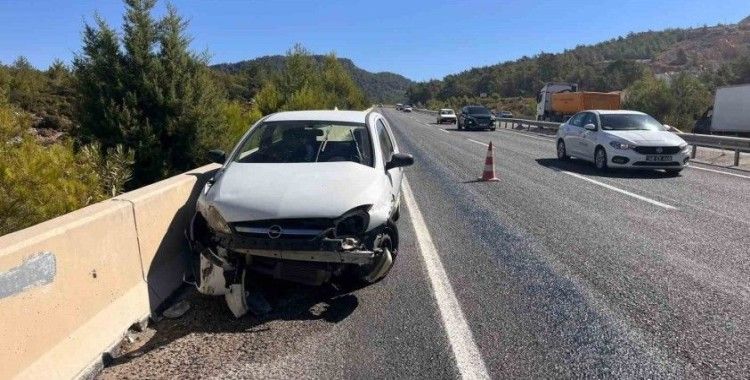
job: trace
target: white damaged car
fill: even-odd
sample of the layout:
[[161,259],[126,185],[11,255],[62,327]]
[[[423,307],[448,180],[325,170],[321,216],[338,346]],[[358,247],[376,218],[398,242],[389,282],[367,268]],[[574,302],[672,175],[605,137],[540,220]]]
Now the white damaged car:
[[335,110],[282,112],[265,117],[251,127],[230,154],[211,150],[212,160],[223,165],[200,193],[189,233],[195,264],[196,285],[203,294],[225,295],[231,310],[237,317],[247,312],[245,276],[255,274],[319,286],[337,276],[352,278],[368,283],[376,282],[388,273],[398,252],[398,231],[394,222],[398,221],[403,167],[413,164],[412,155],[400,153],[387,120],[377,112]]

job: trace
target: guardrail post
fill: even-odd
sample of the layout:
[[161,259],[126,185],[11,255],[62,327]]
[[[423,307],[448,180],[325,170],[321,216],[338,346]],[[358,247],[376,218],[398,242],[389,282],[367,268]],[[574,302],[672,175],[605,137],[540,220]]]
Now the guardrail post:
[[735,150],[734,159],[734,166],[739,166],[740,156],[740,150],[738,149]]
[[696,157],[697,146],[696,145],[692,145],[691,156],[692,160],[693,159]]

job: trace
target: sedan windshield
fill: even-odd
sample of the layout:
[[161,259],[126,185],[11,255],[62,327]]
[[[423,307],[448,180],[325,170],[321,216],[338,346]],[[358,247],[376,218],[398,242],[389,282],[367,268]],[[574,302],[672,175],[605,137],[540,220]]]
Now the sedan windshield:
[[490,114],[489,110],[483,107],[467,107],[467,110],[469,114],[483,115],[490,115]]
[[604,130],[638,130],[661,131],[667,130],[664,126],[652,117],[645,114],[601,114],[600,117],[602,128]]
[[302,163],[350,161],[369,166],[373,166],[372,150],[369,134],[365,124],[319,121],[285,121],[281,122],[266,122],[255,127],[242,143],[233,161],[244,163]]
[[454,111],[452,110],[441,110],[440,113],[442,115],[453,115],[454,113]]

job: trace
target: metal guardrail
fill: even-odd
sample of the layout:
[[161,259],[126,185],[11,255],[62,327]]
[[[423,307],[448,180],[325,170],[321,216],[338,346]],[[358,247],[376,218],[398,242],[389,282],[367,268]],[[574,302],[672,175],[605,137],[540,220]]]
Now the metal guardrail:
[[[688,133],[676,133],[692,146],[691,158],[695,158],[698,147],[707,147],[734,151],[734,166],[739,166],[741,153],[743,152],[750,153],[750,138],[746,138],[727,136],[707,135]],[[525,129],[530,131],[533,127],[540,131],[557,131],[562,123],[556,122],[550,122],[515,118],[501,118],[497,120],[498,127],[513,129]],[[437,114],[437,111],[415,108],[413,111],[428,114]]]

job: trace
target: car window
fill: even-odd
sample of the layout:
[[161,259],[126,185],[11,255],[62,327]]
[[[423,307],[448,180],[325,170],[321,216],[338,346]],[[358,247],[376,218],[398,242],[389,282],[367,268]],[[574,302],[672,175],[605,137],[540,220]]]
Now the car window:
[[486,108],[477,106],[472,106],[474,107],[467,107],[467,109],[468,113],[472,114],[483,115],[489,115],[490,111]]
[[582,122],[584,117],[585,117],[585,113],[578,113],[571,118],[568,123],[569,124],[574,126],[581,127],[583,126]]
[[394,147],[383,122],[379,119],[377,122],[377,126],[376,130],[380,144],[381,151],[384,162],[388,162],[390,159],[394,151]]
[[349,161],[373,167],[372,146],[366,126],[360,123],[349,123],[322,121],[284,121],[282,122],[265,122],[255,127],[242,143],[232,160],[241,163],[307,163]]
[[667,130],[662,124],[649,115],[643,114],[601,114],[602,128],[604,130],[639,130],[662,131]]
[[580,125],[584,126],[588,124],[592,124],[598,127],[598,122],[595,114],[590,112],[587,112],[584,117],[581,123],[583,123]]

